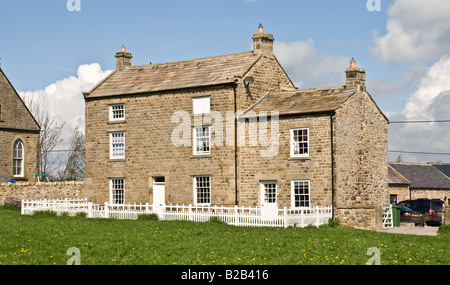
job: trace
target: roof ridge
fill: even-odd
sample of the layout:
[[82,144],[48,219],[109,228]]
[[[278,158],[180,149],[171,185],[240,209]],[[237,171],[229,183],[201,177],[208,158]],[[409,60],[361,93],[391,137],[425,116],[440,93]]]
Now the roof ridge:
[[173,61],[167,62],[155,63],[140,65],[135,65],[122,68],[123,69],[135,69],[145,67],[149,67],[161,65],[175,64],[187,62],[190,62],[198,60],[205,60],[214,58],[225,57],[235,56],[237,55],[252,54],[253,56],[253,51],[246,51],[248,52],[243,52],[239,53],[229,54],[214,56],[195,58],[184,60]]

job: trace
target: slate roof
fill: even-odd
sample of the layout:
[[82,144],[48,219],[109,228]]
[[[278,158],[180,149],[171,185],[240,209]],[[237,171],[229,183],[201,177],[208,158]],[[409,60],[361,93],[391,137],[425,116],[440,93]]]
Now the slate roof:
[[224,84],[234,82],[236,76],[243,76],[254,64],[263,55],[255,55],[252,51],[243,53],[205,58],[183,61],[127,67],[122,69],[115,70],[106,78],[91,90],[90,92],[84,93],[85,98],[91,98],[120,95],[124,95],[145,93],[180,89]]
[[450,164],[433,164],[434,168],[435,167],[444,174],[448,177],[450,178]]
[[346,89],[344,85],[339,87],[321,88],[290,91],[279,93],[272,93],[265,96],[242,115],[241,118],[248,118],[253,116],[261,111],[278,111],[280,115],[299,114],[307,114],[321,112],[333,111],[337,109],[353,95],[358,91],[355,88],[351,89]]
[[388,171],[388,177],[389,185],[392,186],[405,186],[410,184],[410,181],[409,181],[391,166],[389,164]]
[[444,174],[431,164],[424,164],[402,163],[390,163],[390,165],[410,182],[410,189],[430,189],[443,190],[450,189],[450,179],[444,175]]

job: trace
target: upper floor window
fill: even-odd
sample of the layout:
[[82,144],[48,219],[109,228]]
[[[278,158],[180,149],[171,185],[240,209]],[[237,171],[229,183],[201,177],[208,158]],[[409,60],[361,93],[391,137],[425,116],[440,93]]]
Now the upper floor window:
[[110,133],[110,158],[113,159],[121,159],[125,158],[125,133],[123,132],[116,132],[114,133]]
[[210,154],[210,145],[211,139],[210,130],[210,126],[201,126],[199,127],[194,127],[194,155],[205,155]]
[[13,150],[13,173],[14,177],[23,177],[24,175],[24,151],[23,142],[19,139],[14,143]]
[[125,109],[124,104],[116,104],[114,105],[110,105],[110,121],[114,121],[125,120]]
[[309,155],[309,129],[307,128],[298,128],[296,129],[291,129],[291,157],[308,157]]
[[210,97],[208,96],[204,97],[201,97],[193,98],[193,109],[194,115],[196,115],[210,113]]

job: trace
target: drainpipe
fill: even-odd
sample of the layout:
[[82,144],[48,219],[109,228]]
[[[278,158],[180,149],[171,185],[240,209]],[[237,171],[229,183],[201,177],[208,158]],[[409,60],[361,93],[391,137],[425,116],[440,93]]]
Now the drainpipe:
[[238,135],[237,128],[238,127],[237,123],[237,84],[234,84],[233,88],[234,92],[234,125],[235,123],[234,129],[234,133],[235,139],[234,137],[235,157],[235,164],[234,162],[235,170],[235,205],[239,205],[238,196],[238,151],[237,142],[238,144],[237,135]]
[[333,121],[335,113],[336,112],[330,112],[330,116],[331,142],[331,161],[332,167],[331,165],[332,185],[332,217],[334,220],[335,216],[334,218],[335,212],[334,214],[335,206],[335,200],[334,202],[335,196],[335,176],[334,171],[335,167],[334,148],[334,126]]

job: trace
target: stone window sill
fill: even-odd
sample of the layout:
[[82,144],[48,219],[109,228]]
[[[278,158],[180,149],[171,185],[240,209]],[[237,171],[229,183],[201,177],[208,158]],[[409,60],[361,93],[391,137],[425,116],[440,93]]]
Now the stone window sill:
[[308,156],[309,157],[289,157],[288,160],[291,161],[300,161],[298,160],[303,161],[310,160],[312,159]]
[[109,125],[120,124],[128,122],[125,120],[118,120],[116,121],[108,121],[107,125],[108,124]]
[[124,159],[109,159],[108,162],[126,162],[126,160]]
[[205,159],[203,158],[209,159],[213,157],[210,155],[195,155],[190,158],[192,159]]

